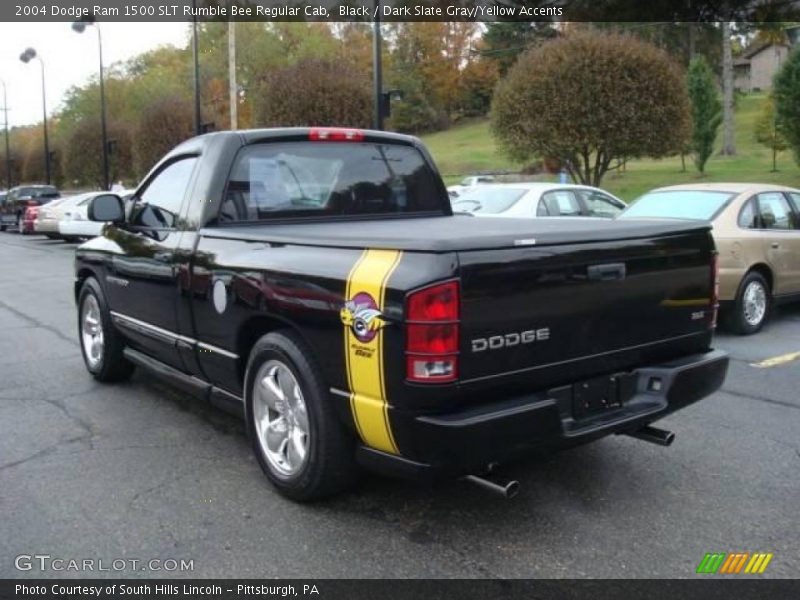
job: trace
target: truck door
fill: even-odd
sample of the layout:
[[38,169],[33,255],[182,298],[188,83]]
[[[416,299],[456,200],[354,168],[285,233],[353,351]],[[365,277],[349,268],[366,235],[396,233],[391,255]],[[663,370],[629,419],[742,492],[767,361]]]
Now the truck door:
[[198,156],[181,156],[167,163],[142,186],[134,197],[129,219],[125,225],[109,230],[105,235],[118,243],[120,252],[114,255],[106,287],[115,323],[122,329],[133,347],[169,365],[186,370],[175,347],[178,339],[177,308],[179,293],[176,253],[181,234],[179,215],[198,161]]

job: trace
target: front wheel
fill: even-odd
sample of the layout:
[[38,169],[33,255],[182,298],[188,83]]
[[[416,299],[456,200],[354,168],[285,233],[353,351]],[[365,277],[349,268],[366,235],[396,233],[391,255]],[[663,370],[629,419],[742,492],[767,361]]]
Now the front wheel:
[[319,371],[310,349],[299,337],[290,332],[273,332],[262,337],[255,345],[250,356],[245,377],[245,393],[247,428],[258,461],[264,473],[282,495],[298,501],[311,501],[335,494],[348,488],[357,480],[358,470],[355,460],[355,440],[337,418],[328,393],[319,375]]
[[767,280],[759,273],[754,271],[747,274],[740,284],[735,302],[727,318],[729,328],[740,335],[749,335],[758,332],[768,320],[771,306],[771,292]]
[[90,277],[84,283],[79,296],[78,305],[78,323],[79,335],[83,357],[87,369],[96,380],[104,382],[120,381],[129,378],[133,372],[135,366],[123,356],[124,344],[120,335],[114,327],[101,287],[95,279]]

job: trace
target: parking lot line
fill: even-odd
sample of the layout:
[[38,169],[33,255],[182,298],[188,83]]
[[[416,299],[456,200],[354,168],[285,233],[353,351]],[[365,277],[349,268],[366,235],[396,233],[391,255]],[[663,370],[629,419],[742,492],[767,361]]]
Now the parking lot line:
[[767,368],[782,365],[795,360],[800,359],[800,352],[793,352],[774,357],[758,362],[750,363],[751,366],[758,368]]

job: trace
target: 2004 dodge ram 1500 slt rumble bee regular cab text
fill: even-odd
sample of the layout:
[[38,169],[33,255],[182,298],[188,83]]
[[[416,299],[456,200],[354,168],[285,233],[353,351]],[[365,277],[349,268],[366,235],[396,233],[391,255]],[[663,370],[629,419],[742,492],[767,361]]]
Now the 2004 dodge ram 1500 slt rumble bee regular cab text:
[[107,222],[103,234],[77,249],[75,286],[82,351],[89,372],[100,381],[121,380],[140,365],[213,403],[243,413],[259,464],[276,488],[293,499],[306,500],[332,494],[353,483],[360,466],[410,478],[463,477],[502,492],[513,491],[484,477],[488,467],[538,448],[561,448],[622,432],[667,445],[673,436],[649,424],[719,389],[726,374],[728,356],[710,348],[716,316],[716,256],[708,224],[689,221],[600,221],[589,219],[486,220],[452,214],[446,189],[428,153],[416,138],[373,131],[311,128],[211,133],[180,144],[153,169],[127,204],[111,193],[93,199],[88,213],[91,219]]

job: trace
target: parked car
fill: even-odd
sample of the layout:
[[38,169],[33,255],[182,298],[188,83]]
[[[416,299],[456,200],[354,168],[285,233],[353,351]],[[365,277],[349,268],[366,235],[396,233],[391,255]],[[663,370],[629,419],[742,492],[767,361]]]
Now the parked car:
[[619,218],[626,219],[663,217],[711,221],[714,238],[719,252],[721,316],[726,327],[740,334],[751,334],[760,330],[768,319],[773,304],[800,300],[800,190],[782,186],[747,183],[712,183],[680,185],[655,189],[636,200]]
[[62,218],[64,207],[69,205],[75,202],[76,196],[68,196],[55,199],[44,206],[40,207],[35,225],[35,232],[44,235],[50,239],[57,239],[61,237],[58,230],[58,221]]
[[427,151],[417,138],[383,132],[322,128],[217,132],[183,142],[164,158],[137,189],[129,212],[118,195],[104,194],[91,199],[88,214],[94,220],[107,223],[101,236],[77,247],[74,286],[82,354],[89,373],[100,382],[128,378],[135,364],[244,417],[255,455],[268,480],[285,496],[304,501],[335,493],[353,484],[359,465],[392,474],[421,479],[468,476],[468,480],[508,496],[517,484],[487,479],[488,466],[536,449],[569,447],[618,432],[668,446],[674,435],[649,424],[718,390],[726,376],[728,355],[711,349],[716,310],[714,246],[708,223],[685,221],[632,221],[588,219],[495,219],[492,223],[452,212],[445,187]]
[[495,177],[488,175],[478,175],[476,176],[470,176],[463,179],[459,184],[447,187],[447,191],[451,198],[457,197],[465,191],[475,186],[495,182]]
[[23,235],[30,235],[35,233],[36,225],[40,208],[39,206],[32,205],[34,206],[27,206],[23,215],[22,228],[17,231]]
[[[74,203],[62,209],[62,216],[58,223],[58,230],[61,238],[67,241],[74,241],[93,238],[101,234],[104,223],[93,221],[88,218],[88,208],[90,201],[95,197],[106,192],[92,192],[83,194],[76,198]],[[134,190],[126,190],[122,188],[115,192],[125,199],[130,198]]]
[[506,217],[527,218],[560,216],[613,218],[622,212],[626,206],[623,201],[598,188],[580,185],[539,182],[525,183],[489,184],[477,186],[466,191],[451,201],[454,212],[465,212],[481,217]]
[[29,206],[40,206],[60,197],[60,193],[56,187],[48,185],[26,185],[12,188],[9,192],[5,203],[0,210],[0,231],[5,231],[9,228],[16,227],[17,231],[21,233],[23,229],[23,225],[25,209]]

